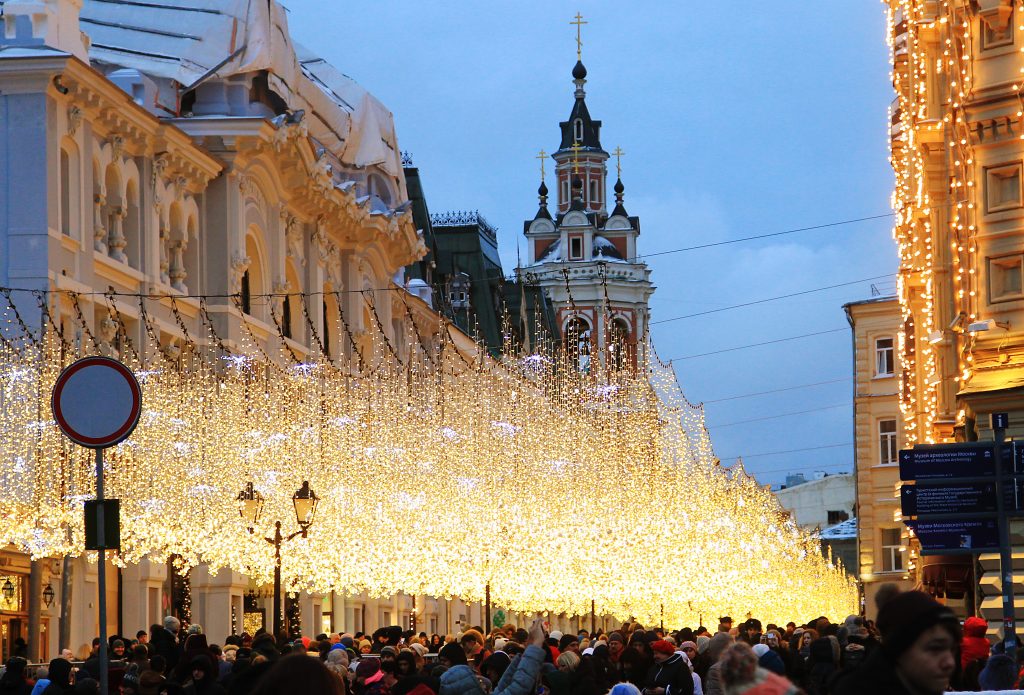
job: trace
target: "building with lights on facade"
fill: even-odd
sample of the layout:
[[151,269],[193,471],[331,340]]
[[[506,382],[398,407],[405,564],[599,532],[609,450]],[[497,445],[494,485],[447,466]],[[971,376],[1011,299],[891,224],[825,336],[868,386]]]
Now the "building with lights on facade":
[[[212,330],[228,346],[290,353],[296,360],[339,359],[372,354],[380,335],[402,356],[417,340],[436,341],[441,328],[429,286],[405,280],[404,269],[422,260],[428,249],[414,219],[391,112],[369,92],[290,38],[285,10],[279,3],[186,1],[167,5],[69,0],[0,3],[5,32],[0,42],[0,211],[0,287],[17,288],[11,299],[17,306],[35,306],[29,324],[42,322],[37,297],[46,293],[52,323],[76,345],[113,356],[155,344],[169,362],[187,359],[197,339]],[[146,560],[121,566],[106,562],[110,634],[134,635],[170,614],[189,615],[216,638],[270,625],[271,601],[267,586],[255,586],[244,574],[198,566],[185,579],[169,563]],[[30,558],[11,546],[0,553],[0,657],[7,659],[17,638],[28,638],[33,657],[45,660],[64,647],[76,650],[98,634],[96,563]],[[287,615],[299,617],[307,634],[411,623],[431,632],[457,632],[457,623],[480,623],[482,608],[459,601],[397,595],[388,599],[303,593],[286,601]],[[446,330],[446,336],[469,355],[477,349],[470,335]]]
[[[1021,52],[1024,48],[1024,5],[1007,0],[932,2],[925,0],[888,0],[888,34],[896,95],[890,114],[891,159],[896,179],[894,195],[895,235],[899,253],[898,296],[901,312],[897,343],[900,442],[904,445],[993,439],[989,415],[1008,412],[1010,437],[1024,437],[1024,192],[1021,90]],[[980,555],[977,582],[977,610],[997,630],[1002,614],[997,554]],[[1013,579],[1018,621],[1024,617],[1024,532],[1019,518],[1011,523],[1011,545],[1014,550]],[[925,557],[910,579],[942,595],[928,576],[930,559]],[[941,574],[951,577],[952,567],[948,562]]]

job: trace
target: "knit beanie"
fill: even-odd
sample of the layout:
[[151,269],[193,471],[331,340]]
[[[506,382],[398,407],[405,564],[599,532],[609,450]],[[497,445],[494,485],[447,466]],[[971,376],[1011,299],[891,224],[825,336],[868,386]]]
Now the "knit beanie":
[[956,643],[960,641],[959,621],[952,611],[922,591],[906,591],[892,598],[882,607],[878,615],[877,623],[882,639],[882,649],[890,658],[895,659],[908,650],[923,632],[937,625],[941,625],[948,629]]
[[610,643],[614,641],[617,641],[621,643],[625,644],[625,640],[623,638],[622,634],[618,632],[612,632],[608,638],[608,642]]
[[439,659],[446,659],[453,665],[463,665],[467,664],[467,660],[465,652],[459,643],[449,643],[443,646],[439,653]]
[[1016,681],[1017,673],[1012,659],[1004,654],[995,654],[988,659],[984,668],[978,676],[978,682],[982,689],[995,691],[1012,689]]
[[564,652],[568,646],[574,642],[578,643],[578,639],[575,635],[567,634],[562,636],[559,640],[558,648],[560,652]]
[[669,642],[665,640],[657,640],[651,644],[651,647],[654,652],[668,655],[672,655],[675,651],[675,647]]

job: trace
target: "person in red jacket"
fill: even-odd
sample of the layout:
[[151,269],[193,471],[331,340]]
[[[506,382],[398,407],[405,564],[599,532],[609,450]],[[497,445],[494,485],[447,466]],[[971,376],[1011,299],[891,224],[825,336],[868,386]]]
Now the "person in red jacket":
[[964,670],[970,662],[988,658],[991,644],[986,636],[989,624],[981,617],[970,617],[965,620],[961,643],[961,665]]

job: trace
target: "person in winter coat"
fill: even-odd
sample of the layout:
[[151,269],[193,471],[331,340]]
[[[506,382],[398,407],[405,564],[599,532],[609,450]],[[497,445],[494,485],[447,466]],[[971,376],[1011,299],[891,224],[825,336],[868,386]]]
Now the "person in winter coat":
[[749,645],[743,642],[739,642],[730,646],[723,654],[720,660],[720,676],[727,695],[801,695],[802,691],[785,678],[758,666],[758,658]]
[[48,676],[50,683],[43,692],[43,695],[69,695],[73,692],[72,679],[72,665],[70,661],[62,658],[56,658],[50,661],[48,669]]
[[168,674],[174,670],[182,656],[183,647],[178,638],[178,634],[181,624],[179,620],[172,616],[165,616],[162,629],[153,632],[150,642],[153,651],[164,658]]
[[703,680],[705,695],[724,695],[725,689],[721,676],[721,667],[720,658],[723,653],[735,641],[727,632],[718,632],[710,641],[706,654],[711,664]]
[[981,617],[968,617],[965,622],[963,628],[963,637],[960,644],[961,662],[961,668],[966,669],[968,664],[976,660],[988,658],[991,646],[986,634],[988,630],[988,623]]
[[694,683],[688,662],[681,653],[676,653],[673,645],[665,640],[658,640],[651,645],[654,656],[654,665],[650,667],[645,686],[644,695],[693,695],[694,689]]
[[[529,632],[530,644],[522,655],[517,656],[508,667],[500,680],[493,688],[492,695],[531,695],[535,690],[539,674],[544,661],[545,653],[542,647],[544,641],[543,620],[534,620]],[[467,664],[459,664],[450,668],[441,675],[439,695],[484,695],[485,692],[478,680],[476,672]]]
[[[206,654],[198,654],[189,661],[191,680],[185,687],[186,695],[226,695],[225,689],[217,682],[219,674],[218,668],[214,665],[212,657]],[[197,637],[205,637],[205,635],[191,635],[190,639]]]
[[25,669],[27,665],[27,660],[21,657],[16,656],[11,658],[6,662],[4,672],[0,680],[0,695],[30,695],[33,686],[27,682],[25,678]]
[[830,695],[940,695],[944,693],[958,665],[957,651],[960,640],[959,622],[954,613],[923,592],[908,591],[888,599],[881,607],[877,621],[882,638],[881,646],[873,651],[859,668],[840,673],[831,685]]

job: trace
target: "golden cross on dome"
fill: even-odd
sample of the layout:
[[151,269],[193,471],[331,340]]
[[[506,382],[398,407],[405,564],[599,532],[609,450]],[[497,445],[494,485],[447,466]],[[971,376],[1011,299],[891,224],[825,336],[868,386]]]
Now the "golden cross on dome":
[[612,154],[616,156],[617,162],[617,176],[621,179],[621,156],[626,154],[618,145]]
[[543,182],[545,175],[545,169],[544,167],[547,154],[544,149],[541,149],[536,157],[536,158],[540,160],[541,178]]
[[573,173],[578,175],[579,171],[579,163],[578,156],[581,146],[578,141],[574,141],[570,148],[573,152]]
[[581,50],[582,46],[581,35],[581,26],[589,22],[584,21],[581,14],[577,12],[575,20],[570,22],[571,25],[576,25],[577,31],[577,52],[578,60],[581,60]]

